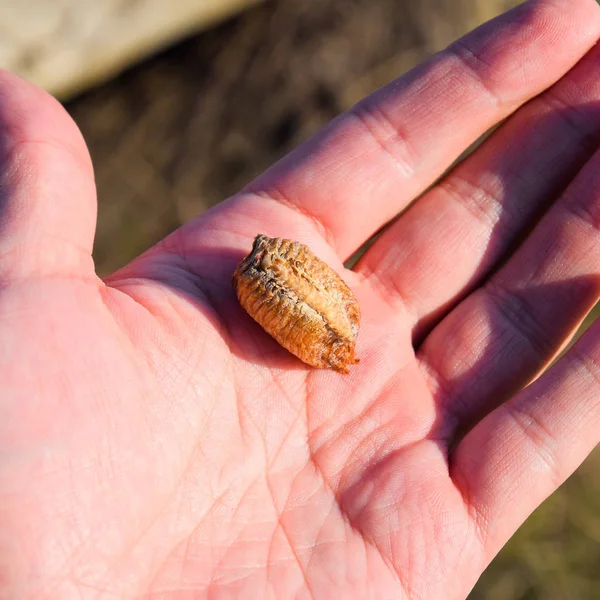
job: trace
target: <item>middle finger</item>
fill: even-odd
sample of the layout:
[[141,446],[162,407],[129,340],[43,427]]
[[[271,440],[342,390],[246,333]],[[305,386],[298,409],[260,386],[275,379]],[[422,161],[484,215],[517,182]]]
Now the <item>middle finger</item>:
[[357,269],[409,313],[412,319],[414,340],[417,344],[437,321],[482,281],[556,198],[597,147],[600,136],[600,79],[596,76],[600,59],[600,47],[596,46],[573,70],[551,88],[518,111],[477,150],[423,197],[376,242],[359,263]]

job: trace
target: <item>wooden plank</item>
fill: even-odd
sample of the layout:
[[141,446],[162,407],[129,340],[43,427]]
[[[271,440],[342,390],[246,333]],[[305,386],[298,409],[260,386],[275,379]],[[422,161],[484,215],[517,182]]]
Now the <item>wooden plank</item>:
[[255,0],[111,0],[93,1],[71,0],[28,0],[24,2],[0,0],[0,66],[18,74],[49,91],[60,98],[65,99],[88,87],[108,79],[123,69],[178,39],[207,27],[259,1]]

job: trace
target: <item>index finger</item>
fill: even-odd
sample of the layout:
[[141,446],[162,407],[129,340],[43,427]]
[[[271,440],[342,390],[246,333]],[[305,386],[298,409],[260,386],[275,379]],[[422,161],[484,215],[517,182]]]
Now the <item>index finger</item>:
[[595,43],[600,35],[600,8],[594,0],[531,0],[480,27],[397,80],[376,92],[339,117],[312,139],[278,163],[244,190],[243,199],[247,214],[254,214],[258,224],[263,224],[272,210],[291,210],[314,222],[343,260],[438,178],[449,165],[481,135],[524,103],[560,79]]

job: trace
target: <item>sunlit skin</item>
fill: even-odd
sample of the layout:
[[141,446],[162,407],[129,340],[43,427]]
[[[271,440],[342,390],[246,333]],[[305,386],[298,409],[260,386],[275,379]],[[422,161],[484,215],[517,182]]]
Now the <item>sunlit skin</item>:
[[[600,439],[600,328],[594,327],[554,366],[538,378],[600,296],[600,80],[600,8],[594,0],[533,0],[474,32],[367,99],[232,198],[192,221],[106,280],[97,277],[91,257],[96,210],[92,165],[78,130],[56,100],[12,75],[0,73],[0,597],[15,599],[384,599],[464,599],[484,569],[528,515],[573,472]],[[343,276],[361,302],[362,322],[356,351],[360,361],[348,375],[308,367],[279,347],[238,305],[229,279],[258,232],[302,241]],[[352,271],[342,263],[368,238],[420,196],[369,249]],[[461,165],[430,187],[482,133],[511,116]]]

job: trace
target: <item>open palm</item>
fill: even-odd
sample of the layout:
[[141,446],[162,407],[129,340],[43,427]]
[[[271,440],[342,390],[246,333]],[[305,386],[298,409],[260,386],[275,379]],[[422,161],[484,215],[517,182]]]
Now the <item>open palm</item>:
[[[594,328],[553,368],[536,380],[597,300],[600,288],[600,155],[594,155],[600,132],[600,49],[592,47],[600,36],[600,9],[593,0],[532,0],[471,34],[364,101],[237,195],[179,230],[104,282],[95,275],[91,255],[95,216],[93,176],[83,142],[67,114],[47,95],[5,72],[0,79],[0,594],[4,598],[395,598],[464,599],[479,575],[527,515],[576,468],[600,438],[600,330]],[[277,345],[238,306],[230,282],[232,272],[258,232],[302,241],[343,276],[358,298],[363,316],[356,353],[362,361],[346,375],[309,368]],[[464,161],[432,187],[376,240],[352,271],[342,261],[433,183],[476,138],[511,114],[510,118]]]

